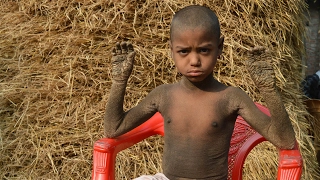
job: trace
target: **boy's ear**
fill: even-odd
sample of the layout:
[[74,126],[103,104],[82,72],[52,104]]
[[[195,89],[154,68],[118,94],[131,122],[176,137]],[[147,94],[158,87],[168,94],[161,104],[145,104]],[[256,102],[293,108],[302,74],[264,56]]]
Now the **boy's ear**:
[[219,56],[222,54],[224,41],[224,36],[221,36],[219,40],[219,47],[218,45],[219,51]]

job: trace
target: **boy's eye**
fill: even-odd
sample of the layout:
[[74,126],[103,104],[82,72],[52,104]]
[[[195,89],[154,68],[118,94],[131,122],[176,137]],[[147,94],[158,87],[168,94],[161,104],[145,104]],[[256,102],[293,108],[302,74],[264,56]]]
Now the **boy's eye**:
[[202,53],[208,53],[209,51],[209,49],[205,48],[201,48],[200,51]]
[[187,54],[189,52],[186,50],[179,50],[178,53],[181,54]]

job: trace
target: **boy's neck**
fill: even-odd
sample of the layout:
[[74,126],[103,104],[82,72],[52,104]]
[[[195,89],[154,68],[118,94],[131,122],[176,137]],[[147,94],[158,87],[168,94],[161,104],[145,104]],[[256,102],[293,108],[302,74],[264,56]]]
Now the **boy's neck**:
[[214,75],[208,75],[203,81],[197,82],[192,82],[187,78],[184,75],[182,78],[180,82],[180,84],[184,86],[186,88],[193,91],[201,90],[203,91],[207,91],[213,88],[215,85],[217,81],[216,80],[213,76]]

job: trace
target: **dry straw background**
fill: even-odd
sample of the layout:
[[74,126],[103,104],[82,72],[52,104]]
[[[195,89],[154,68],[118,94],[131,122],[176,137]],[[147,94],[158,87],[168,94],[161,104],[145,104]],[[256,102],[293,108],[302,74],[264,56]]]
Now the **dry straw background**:
[[[89,179],[91,175],[93,143],[103,136],[103,115],[111,83],[110,76],[110,50],[116,41],[131,40],[137,52],[134,70],[128,84],[125,105],[126,110],[135,105],[150,91],[158,85],[177,81],[179,76],[169,55],[168,47],[170,22],[174,12],[189,4],[199,4],[211,7],[217,14],[221,22],[222,33],[225,37],[224,55],[218,64],[215,75],[218,80],[226,84],[240,87],[256,101],[264,103],[262,98],[243,67],[247,49],[255,45],[266,45],[272,52],[278,87],[295,129],[304,159],[304,169],[303,180],[319,179],[312,140],[309,136],[310,124],[306,118],[308,114],[303,103],[303,98],[299,90],[299,84],[301,80],[301,60],[304,50],[302,42],[304,35],[303,12],[307,10],[304,0],[267,1],[263,0],[196,0],[192,1],[172,0],[157,1],[145,0],[130,1],[118,0],[0,0],[0,136],[0,179]],[[117,179],[129,179],[138,175],[154,173],[161,170],[161,156],[163,143],[161,137],[153,137],[119,154],[117,166]],[[275,179],[275,169],[277,162],[277,151],[268,142],[258,146],[250,155],[246,163],[244,179]]]

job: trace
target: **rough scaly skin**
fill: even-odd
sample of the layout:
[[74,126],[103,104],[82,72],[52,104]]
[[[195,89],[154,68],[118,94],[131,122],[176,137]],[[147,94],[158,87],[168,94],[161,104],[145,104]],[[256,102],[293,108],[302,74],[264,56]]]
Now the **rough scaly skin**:
[[[277,136],[281,137],[280,142],[274,142],[274,144],[280,148],[284,148],[289,149],[293,148],[295,143],[295,134],[293,129],[291,123],[280,96],[277,90],[275,83],[275,74],[271,64],[272,62],[272,58],[270,52],[260,45],[249,50],[248,58],[245,65],[252,79],[259,90],[263,96],[268,108],[269,108],[272,118],[276,118],[270,126],[269,132],[269,136],[273,139],[278,139],[272,136]],[[283,142],[287,142],[286,144]]]
[[112,53],[113,57],[112,58],[112,75],[113,81],[120,82],[126,82],[128,79],[132,71],[135,52],[131,43],[121,42],[123,43],[117,43],[115,47],[113,48]]
[[105,121],[104,126],[105,136],[110,137],[115,136],[116,130],[121,122],[123,115],[123,99],[125,94],[125,90],[128,79],[132,71],[135,52],[131,43],[123,42],[121,43],[117,42],[115,46],[112,50],[112,54],[113,56],[111,60],[112,62],[112,84],[106,110]]
[[201,82],[193,83],[184,77],[177,83],[158,86],[143,100],[135,107],[126,112],[123,111],[123,102],[126,84],[132,69],[132,64],[134,57],[134,52],[130,44],[116,44],[114,51],[113,62],[117,62],[113,65],[114,77],[106,109],[106,113],[104,125],[105,129],[105,135],[108,137],[115,137],[125,133],[136,127],[150,118],[155,112],[159,111],[164,118],[165,138],[164,136],[165,144],[163,158],[163,165],[164,173],[170,180],[187,179],[227,179],[227,165],[228,152],[235,121],[237,116],[240,115],[256,130],[272,143],[279,147],[288,149],[292,148],[295,142],[294,133],[290,121],[279,96],[274,87],[272,72],[268,64],[259,62],[269,58],[261,48],[255,48],[251,50],[248,69],[258,87],[264,96],[268,107],[271,113],[271,118],[267,116],[259,110],[245,92],[242,91],[238,88],[226,86],[215,80],[211,74]]
[[275,83],[274,78],[275,76],[274,71],[271,65],[271,61],[272,61],[271,57],[270,52],[265,49],[264,47],[259,46],[253,48],[249,50],[249,56],[246,62],[245,63],[247,69],[251,77],[256,85],[259,89],[261,91],[266,91],[270,92],[275,90]]

